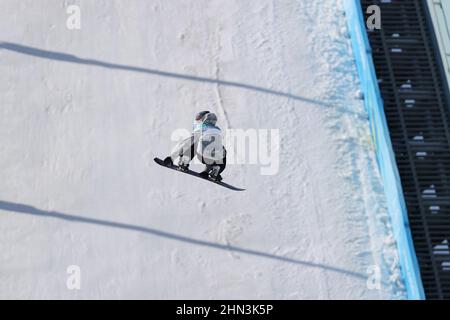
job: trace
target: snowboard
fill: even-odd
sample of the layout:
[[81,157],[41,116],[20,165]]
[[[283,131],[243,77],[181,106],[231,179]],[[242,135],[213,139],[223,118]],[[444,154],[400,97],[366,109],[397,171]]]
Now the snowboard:
[[183,173],[211,182],[234,191],[245,191],[245,189],[238,188],[228,184],[221,181],[215,181],[215,180],[211,178],[207,178],[202,176],[198,173],[194,171],[187,169],[189,170],[181,170],[177,165],[171,164],[165,164],[164,161],[158,158],[154,158],[154,161],[158,164],[164,167]]

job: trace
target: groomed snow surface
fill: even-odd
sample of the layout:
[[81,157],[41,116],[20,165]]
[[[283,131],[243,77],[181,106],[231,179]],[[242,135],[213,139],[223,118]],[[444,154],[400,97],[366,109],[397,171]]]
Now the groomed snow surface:
[[[347,33],[341,1],[317,0],[192,0],[188,1],[104,0],[57,1],[53,0],[1,0],[0,5],[0,299],[101,299],[105,298],[200,299],[404,299],[405,293],[382,188],[375,160],[367,116],[358,93],[358,80]],[[218,113],[221,129],[280,129],[279,171],[274,175],[262,175],[259,164],[230,164],[223,175],[226,182],[248,189],[240,194],[157,166],[151,159],[167,155],[172,148],[171,135],[178,128],[190,129],[193,114],[206,108]],[[68,30],[66,7],[74,4],[81,8],[81,30]],[[81,290],[70,290],[67,285],[71,266],[79,266]]]

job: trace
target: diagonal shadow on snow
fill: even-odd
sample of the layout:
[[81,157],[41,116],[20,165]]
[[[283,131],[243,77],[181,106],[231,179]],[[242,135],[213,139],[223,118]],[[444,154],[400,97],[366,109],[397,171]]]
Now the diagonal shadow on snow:
[[47,211],[38,209],[33,206],[3,201],[0,201],[0,210],[45,217],[53,218],[78,223],[92,224],[101,226],[133,231],[155,236],[162,237],[191,244],[224,250],[228,250],[241,253],[295,264],[315,268],[320,268],[327,271],[339,273],[362,280],[367,280],[366,275],[336,267],[323,264],[310,262],[276,255],[254,250],[230,245],[226,245],[192,238],[147,227],[123,223],[71,215],[53,211]]
[[2,49],[36,57],[47,59],[80,64],[89,65],[100,67],[148,74],[153,75],[207,83],[220,85],[239,88],[283,97],[312,104],[324,106],[330,106],[326,103],[303,97],[289,93],[261,87],[253,85],[204,77],[195,76],[172,72],[162,71],[153,69],[117,64],[90,59],[81,58],[71,54],[45,50],[8,42],[0,42],[0,49]]

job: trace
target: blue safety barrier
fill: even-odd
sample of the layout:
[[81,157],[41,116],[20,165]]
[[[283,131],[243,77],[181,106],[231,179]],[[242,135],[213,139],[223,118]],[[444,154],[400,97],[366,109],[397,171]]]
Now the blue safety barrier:
[[365,108],[369,116],[372,138],[376,151],[376,156],[384,187],[388,208],[399,253],[399,258],[408,298],[415,300],[424,300],[425,296],[420,274],[419,266],[413,244],[406,206],[401,183],[384,111],[384,107],[373,62],[369,40],[366,31],[366,26],[360,0],[344,0],[345,10],[348,28],[351,37],[351,41],[361,85],[361,89],[364,96]]

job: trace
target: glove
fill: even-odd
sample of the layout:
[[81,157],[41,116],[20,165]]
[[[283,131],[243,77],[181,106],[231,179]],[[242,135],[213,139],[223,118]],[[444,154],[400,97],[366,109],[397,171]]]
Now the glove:
[[173,162],[171,157],[169,156],[167,157],[163,160],[163,161],[165,165],[173,165]]

